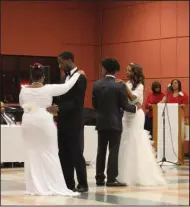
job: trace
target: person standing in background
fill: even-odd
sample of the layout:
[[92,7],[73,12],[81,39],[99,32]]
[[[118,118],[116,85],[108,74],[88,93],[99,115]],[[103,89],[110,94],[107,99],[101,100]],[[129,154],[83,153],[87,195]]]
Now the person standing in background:
[[188,103],[188,95],[184,92],[182,90],[181,81],[177,79],[173,79],[171,82],[170,87],[168,88],[169,90],[166,96],[164,96],[161,102],[162,103],[177,103],[183,107],[185,108],[185,107]]
[[144,129],[150,132],[151,136],[153,136],[153,113],[152,109],[153,110],[152,106],[159,103],[162,99],[163,99],[164,95],[161,90],[161,86],[160,82],[156,81],[155,80],[152,84],[152,92],[148,94],[148,95],[145,102],[145,108],[148,112],[146,113],[145,120]]

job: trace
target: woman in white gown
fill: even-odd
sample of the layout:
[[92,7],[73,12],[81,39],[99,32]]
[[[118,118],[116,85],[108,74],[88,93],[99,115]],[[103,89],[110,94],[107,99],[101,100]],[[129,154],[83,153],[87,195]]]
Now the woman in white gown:
[[[142,108],[134,114],[128,112],[124,112],[123,123],[123,131],[120,146],[118,163],[119,169],[118,181],[125,183],[129,186],[137,186],[135,185],[144,186],[150,186],[165,185],[166,183],[164,179],[160,168],[157,163],[155,156],[155,153],[150,141],[150,136],[147,131],[144,130],[144,126],[145,116]],[[129,81],[126,84],[126,90],[130,103],[134,104],[138,103],[143,104],[144,80],[144,76],[141,68],[138,64],[130,63],[127,68],[127,77]]]
[[46,111],[46,108],[50,106],[52,103],[53,96],[59,96],[68,92],[74,85],[78,79],[82,71],[77,72],[71,77],[69,81],[64,84],[55,84],[43,85],[44,79],[44,67],[37,63],[33,66],[31,74],[33,82],[30,86],[22,88],[19,98],[20,104],[24,109],[24,113],[22,119],[22,130],[26,153],[25,170],[26,189],[26,193],[32,195],[55,195],[76,196],[80,194],[78,192],[74,192],[68,189],[66,185],[62,171],[58,154],[57,134],[57,130],[53,119],[53,115]]

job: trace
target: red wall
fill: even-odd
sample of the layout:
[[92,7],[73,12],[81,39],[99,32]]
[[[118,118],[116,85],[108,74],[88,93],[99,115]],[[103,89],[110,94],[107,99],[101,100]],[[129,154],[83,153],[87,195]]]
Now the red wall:
[[121,78],[125,79],[125,69],[128,63],[135,62],[142,65],[146,79],[146,88],[145,92],[150,91],[150,85],[155,80],[159,80],[163,85],[163,89],[174,78],[179,78],[182,82],[183,90],[189,93],[189,15],[189,5],[188,1],[145,1],[131,1],[129,2],[112,2],[104,3],[103,8],[103,42],[102,49],[103,57],[111,56],[116,58],[121,62],[122,71],[117,75]]
[[[188,93],[189,77],[189,5],[187,1],[138,1],[108,2],[103,4],[103,9],[102,13],[103,19],[103,25],[101,25],[101,8],[99,3],[89,2],[84,3],[80,2],[59,2],[54,1],[50,2],[15,1],[6,2],[2,2],[1,37],[1,53],[6,54],[36,55],[43,56],[57,56],[61,51],[70,50],[75,54],[77,65],[86,72],[89,83],[88,86],[86,100],[86,105],[91,107],[91,91],[94,80],[98,79],[100,54],[102,48],[102,58],[111,56],[116,58],[120,61],[122,69],[118,77],[125,79],[125,69],[128,63],[132,62],[136,62],[142,65],[146,78],[146,92],[150,90],[150,86],[153,80],[158,80],[162,83],[164,88],[172,78],[179,78],[182,82],[183,89]],[[101,43],[101,32],[102,34],[102,46]]]
[[91,107],[91,91],[94,80],[98,79],[98,75],[100,54],[100,27],[99,23],[100,15],[100,8],[99,4],[89,3],[65,2],[51,1],[47,2],[41,1],[36,2],[28,1],[9,1],[11,2],[2,1],[1,38],[1,50],[2,54],[30,55],[39,56],[56,56],[61,52],[65,50],[70,50],[75,54],[78,67],[85,71],[88,79],[88,86],[86,96],[86,105]]

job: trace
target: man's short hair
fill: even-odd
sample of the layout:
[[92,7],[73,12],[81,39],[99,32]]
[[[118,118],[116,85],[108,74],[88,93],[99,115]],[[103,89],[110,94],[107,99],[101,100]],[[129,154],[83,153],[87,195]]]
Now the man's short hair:
[[109,73],[114,73],[120,70],[120,65],[118,61],[116,59],[112,58],[107,58],[105,59],[101,62],[101,63],[104,69]]
[[68,51],[63,51],[65,52],[60,53],[58,57],[62,58],[64,60],[70,60],[71,59],[74,63],[74,56],[72,52]]

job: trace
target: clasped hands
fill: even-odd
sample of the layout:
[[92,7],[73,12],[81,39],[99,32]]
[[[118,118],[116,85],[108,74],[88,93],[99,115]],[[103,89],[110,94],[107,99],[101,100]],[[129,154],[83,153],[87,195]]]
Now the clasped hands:
[[50,106],[47,108],[46,109],[48,112],[54,115],[57,115],[58,111],[59,113],[59,109],[58,105],[54,104],[51,106]]

